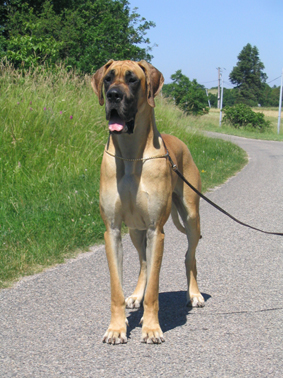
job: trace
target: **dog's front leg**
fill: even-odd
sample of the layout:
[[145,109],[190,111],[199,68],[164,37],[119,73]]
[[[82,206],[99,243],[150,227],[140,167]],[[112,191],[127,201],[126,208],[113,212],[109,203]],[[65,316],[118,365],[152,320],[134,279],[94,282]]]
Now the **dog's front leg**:
[[127,321],[125,313],[125,301],[122,286],[123,253],[122,249],[121,234],[120,229],[114,229],[108,228],[104,235],[105,241],[105,246],[109,269],[110,274],[111,296],[111,319],[109,327],[103,337],[103,342],[111,344],[127,343],[126,330]]
[[147,286],[144,299],[144,313],[142,321],[142,342],[153,343],[160,343],[165,341],[160,327],[158,318],[159,304],[158,296],[159,294],[159,276],[163,254],[164,242],[164,235],[163,231],[149,229],[147,232],[147,245],[146,249],[147,269]]

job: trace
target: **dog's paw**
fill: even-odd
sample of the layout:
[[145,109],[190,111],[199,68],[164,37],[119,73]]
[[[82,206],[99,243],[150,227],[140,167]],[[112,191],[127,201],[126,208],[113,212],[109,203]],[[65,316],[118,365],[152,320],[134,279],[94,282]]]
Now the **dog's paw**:
[[164,342],[166,342],[165,341],[162,330],[161,329],[159,326],[152,329],[148,327],[143,326],[142,331],[142,336],[141,341],[142,343],[153,344],[160,344]]
[[136,308],[140,308],[141,304],[141,300],[139,299],[135,296],[131,296],[129,297],[125,300],[126,306],[126,308],[131,309]]
[[126,330],[126,325],[128,325],[128,321],[129,320],[125,319],[125,326],[121,327],[120,329],[116,329],[110,325],[108,329],[104,335],[102,341],[105,343],[116,345],[119,344],[123,344],[127,343]]
[[187,301],[187,307],[204,307],[205,305],[205,301],[202,295],[200,294],[196,295],[192,295]]

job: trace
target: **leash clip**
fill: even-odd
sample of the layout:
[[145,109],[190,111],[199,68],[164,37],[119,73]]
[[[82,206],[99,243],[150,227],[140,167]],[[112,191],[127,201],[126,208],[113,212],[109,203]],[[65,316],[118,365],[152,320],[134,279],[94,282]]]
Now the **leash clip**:
[[166,147],[167,152],[166,156],[168,157],[171,167],[175,172],[178,171],[178,168],[176,164],[175,165],[171,157],[170,156],[169,152]]
[[177,171],[178,168],[173,162],[172,167],[173,171]]

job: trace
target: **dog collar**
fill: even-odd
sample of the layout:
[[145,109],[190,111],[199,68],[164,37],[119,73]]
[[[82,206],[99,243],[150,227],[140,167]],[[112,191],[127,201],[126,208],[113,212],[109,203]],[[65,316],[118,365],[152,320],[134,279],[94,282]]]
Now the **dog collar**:
[[168,150],[167,153],[164,155],[160,155],[144,158],[137,158],[133,159],[125,158],[122,157],[111,153],[105,148],[104,152],[105,152],[110,156],[116,158],[120,160],[133,162],[137,161],[141,161],[143,162],[149,160],[163,158],[167,158],[169,155]]

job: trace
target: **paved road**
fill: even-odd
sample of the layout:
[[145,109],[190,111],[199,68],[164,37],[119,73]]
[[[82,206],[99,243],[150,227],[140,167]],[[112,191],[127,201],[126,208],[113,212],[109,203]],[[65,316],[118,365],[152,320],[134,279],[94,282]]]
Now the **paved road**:
[[[101,338],[109,323],[109,275],[103,247],[94,247],[91,253],[84,254],[79,258],[35,276],[22,280],[14,288],[0,291],[0,377],[161,377],[282,377],[283,367],[283,238],[265,235],[243,228],[201,201],[202,236],[198,250],[199,287],[206,299],[206,307],[189,310],[185,307],[186,281],[184,263],[184,257],[186,246],[185,237],[176,231],[170,221],[166,228],[166,243],[160,283],[160,321],[167,341],[161,345],[146,345],[140,343],[141,330],[139,324],[141,312],[136,310],[128,310],[129,336],[127,345],[110,346],[102,343]],[[257,227],[283,232],[283,143],[259,141],[228,137],[247,151],[250,158],[249,163],[241,172],[215,191],[209,193],[209,197],[237,217]],[[126,235],[124,242],[125,290],[126,296],[132,292],[138,272],[138,258]]]

